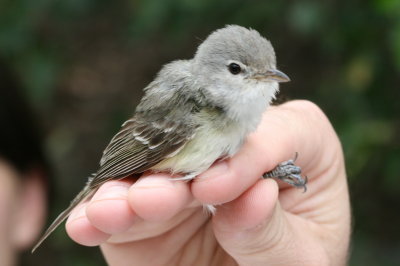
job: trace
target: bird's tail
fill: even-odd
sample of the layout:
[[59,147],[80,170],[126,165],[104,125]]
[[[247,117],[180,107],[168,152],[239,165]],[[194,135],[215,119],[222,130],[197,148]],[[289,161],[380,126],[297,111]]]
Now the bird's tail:
[[90,188],[88,184],[73,200],[70,204],[67,209],[66,209],[61,213],[59,215],[48,228],[45,232],[37,242],[31,251],[33,253],[50,234],[68,217],[73,209],[81,202],[91,196],[95,193],[97,189]]

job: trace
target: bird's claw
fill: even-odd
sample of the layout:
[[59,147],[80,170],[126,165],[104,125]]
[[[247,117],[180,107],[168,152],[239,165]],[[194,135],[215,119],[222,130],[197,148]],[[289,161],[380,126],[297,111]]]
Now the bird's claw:
[[307,191],[307,187],[306,185],[308,181],[307,175],[303,178],[301,174],[301,167],[297,166],[294,164],[298,156],[298,155],[297,151],[294,158],[287,161],[281,163],[272,170],[268,172],[263,175],[263,178],[277,178],[295,187],[299,188],[303,188],[305,193]]

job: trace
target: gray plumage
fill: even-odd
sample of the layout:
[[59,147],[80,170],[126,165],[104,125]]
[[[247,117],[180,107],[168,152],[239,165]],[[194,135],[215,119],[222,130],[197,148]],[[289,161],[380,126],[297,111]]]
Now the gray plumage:
[[84,200],[92,196],[102,184],[113,179],[119,179],[148,170],[185,174],[186,179],[191,179],[208,168],[217,159],[231,156],[239,149],[248,133],[255,130],[261,119],[263,113],[278,90],[278,82],[289,81],[288,77],[276,69],[275,53],[270,43],[256,31],[233,25],[214,31],[199,47],[194,58],[190,60],[178,60],[164,66],[155,79],[144,89],[145,93],[133,117],[125,122],[120,130],[114,137],[104,151],[98,171],[89,179],[86,186],[76,197],[65,211],[61,213],[45,232],[33,249],[33,251],[46,239],[57,226],[67,218],[74,207]]

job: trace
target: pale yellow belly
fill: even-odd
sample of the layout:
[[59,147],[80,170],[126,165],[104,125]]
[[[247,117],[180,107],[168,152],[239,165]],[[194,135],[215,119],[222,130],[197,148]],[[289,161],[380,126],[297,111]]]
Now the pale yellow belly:
[[207,169],[219,158],[232,155],[240,148],[243,138],[241,135],[242,130],[233,127],[224,128],[223,132],[213,127],[206,124],[204,124],[197,132],[194,138],[190,141],[174,156],[166,159],[151,168],[157,171],[170,171],[174,173],[201,173]]

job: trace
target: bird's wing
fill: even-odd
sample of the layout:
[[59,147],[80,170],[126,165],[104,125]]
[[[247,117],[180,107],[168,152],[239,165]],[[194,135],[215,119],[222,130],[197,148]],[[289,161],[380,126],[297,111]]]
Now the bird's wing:
[[146,171],[164,159],[172,156],[195,136],[197,126],[194,121],[193,116],[203,104],[200,97],[193,97],[193,94],[183,93],[191,88],[190,72],[184,70],[191,66],[189,61],[177,61],[166,65],[155,80],[145,88],[145,95],[142,99],[133,118],[125,122],[120,130],[113,138],[105,150],[101,159],[99,169],[88,181],[85,187],[74,199],[66,210],[61,213],[45,232],[34,247],[32,252],[67,218],[72,210],[82,201],[91,197],[102,184],[112,179],[124,178],[129,175]]
[[194,137],[196,127],[181,120],[171,120],[171,116],[167,115],[156,120],[149,121],[142,118],[137,114],[135,117],[125,122],[120,130],[114,137],[103,153],[98,172],[91,177],[83,190],[74,199],[66,210],[61,213],[49,227],[33,248],[32,252],[66,219],[74,208],[82,201],[92,196],[100,185],[112,179],[125,177],[131,174],[144,172],[164,159],[172,155],[179,149],[183,147],[190,139]]
[[170,120],[169,116],[162,117],[154,121],[148,121],[137,115],[124,123],[120,131],[116,134],[107,147],[104,152],[101,160],[99,169],[89,183],[92,188],[96,187],[111,179],[122,178],[132,174],[144,172],[171,155],[186,144],[189,140],[193,138],[195,133],[195,126],[183,121]]
[[104,151],[100,164],[100,168],[89,182],[90,187],[94,188],[111,179],[122,178],[132,174],[142,173],[175,153],[194,137],[197,126],[194,117],[205,104],[200,89],[195,90],[195,84],[190,72],[190,62],[181,60],[170,63],[163,68],[156,79],[145,88],[145,94],[137,108],[135,115],[124,123],[121,129],[114,137]]

